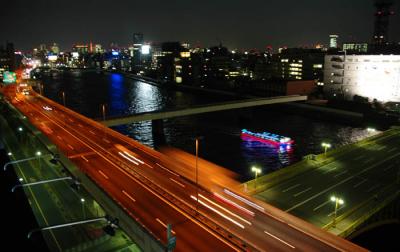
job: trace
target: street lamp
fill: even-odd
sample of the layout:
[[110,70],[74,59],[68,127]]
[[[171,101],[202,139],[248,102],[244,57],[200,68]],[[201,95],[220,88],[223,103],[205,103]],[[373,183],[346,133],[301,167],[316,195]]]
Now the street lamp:
[[85,199],[83,198],[81,198],[82,208],[83,216],[84,220],[86,218],[85,214],[85,210],[84,205]]
[[24,128],[20,127],[19,126],[18,131],[22,132],[24,130],[22,129]]
[[41,151],[37,151],[36,154],[37,157],[38,155],[39,168],[41,168],[41,160],[40,159],[42,158],[40,158],[42,154]]
[[324,146],[324,155],[326,156],[327,149],[330,148],[331,148],[331,144],[323,142],[322,145],[323,148]]
[[102,104],[102,111],[103,117],[103,121],[105,121],[105,104]]
[[257,187],[257,179],[258,173],[259,175],[262,171],[261,169],[253,166],[251,169],[251,171],[255,173],[255,190]]
[[65,93],[63,90],[62,93],[63,102],[64,108],[66,106],[65,97]]
[[106,127],[105,123],[106,115],[105,116],[106,110],[106,104],[102,104],[102,112],[104,125],[102,126],[104,126],[103,130],[104,138],[106,138]]
[[198,196],[199,198],[198,193],[198,152],[199,142],[199,138],[196,138],[195,140],[196,156],[195,164],[196,168],[196,213],[198,213]]
[[339,205],[343,205],[344,203],[343,199],[340,198],[335,196],[332,196],[330,199],[331,201],[335,203],[335,208],[333,222],[332,226],[335,227],[336,223],[337,212],[338,208]]

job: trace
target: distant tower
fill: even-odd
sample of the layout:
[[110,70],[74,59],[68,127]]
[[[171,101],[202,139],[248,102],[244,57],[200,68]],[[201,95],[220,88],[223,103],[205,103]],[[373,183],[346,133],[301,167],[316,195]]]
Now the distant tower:
[[375,2],[374,6],[376,7],[375,18],[374,30],[373,41],[374,44],[379,45],[385,44],[388,40],[388,32],[389,20],[389,16],[394,15],[394,12],[390,10],[390,8],[393,4],[393,0],[375,0]]
[[337,41],[339,36],[337,35],[329,35],[329,47],[332,48],[338,48],[338,46]]

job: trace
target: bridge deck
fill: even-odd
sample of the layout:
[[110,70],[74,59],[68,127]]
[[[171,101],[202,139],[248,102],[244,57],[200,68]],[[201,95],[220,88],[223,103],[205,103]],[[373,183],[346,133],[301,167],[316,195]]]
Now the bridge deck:
[[292,96],[285,96],[264,98],[250,99],[235,101],[191,107],[190,108],[161,111],[148,112],[140,113],[133,115],[122,117],[112,118],[108,120],[101,122],[108,127],[143,121],[165,119],[175,117],[193,115],[202,113],[206,113],[227,110],[243,108],[266,105],[280,103],[284,103],[298,101],[303,101],[307,100],[307,96],[294,95]]

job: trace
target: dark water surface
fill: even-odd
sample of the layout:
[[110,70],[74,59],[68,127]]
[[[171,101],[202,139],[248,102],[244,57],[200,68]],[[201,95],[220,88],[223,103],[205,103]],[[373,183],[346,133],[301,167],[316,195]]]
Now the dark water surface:
[[[366,130],[338,123],[328,122],[288,113],[279,105],[270,105],[256,108],[226,111],[168,119],[164,121],[164,131],[166,140],[169,145],[194,153],[195,149],[194,139],[197,135],[203,137],[199,147],[199,156],[238,173],[242,182],[251,178],[250,168],[254,165],[260,166],[265,174],[298,161],[304,155],[322,152],[321,141],[328,141],[335,147],[353,142],[364,137],[368,134]],[[160,110],[182,108],[197,105],[214,103],[233,100],[231,96],[184,92],[157,87],[137,80],[133,80],[116,73],[110,74],[91,72],[73,72],[69,73],[58,73],[45,76],[43,80],[44,88],[44,94],[48,97],[61,103],[63,102],[61,92],[65,91],[66,105],[76,111],[92,118],[101,118],[101,104],[107,104],[106,117],[112,117]],[[275,147],[261,142],[243,140],[240,133],[243,128],[259,132],[267,131],[276,134],[287,136],[295,140],[294,144],[291,149]],[[155,147],[152,131],[151,120],[138,123],[114,127],[114,129],[135,139],[148,146]]]

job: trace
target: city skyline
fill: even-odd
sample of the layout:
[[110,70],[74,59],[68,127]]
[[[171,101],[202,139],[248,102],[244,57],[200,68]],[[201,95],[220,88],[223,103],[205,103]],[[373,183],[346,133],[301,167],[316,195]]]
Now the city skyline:
[[[271,45],[275,51],[279,47],[311,47],[317,44],[329,45],[329,34],[339,34],[339,43],[350,41],[370,42],[373,34],[374,9],[373,1],[354,0],[333,2],[328,5],[314,0],[301,3],[291,0],[268,3],[257,1],[242,3],[226,1],[213,2],[204,0],[201,4],[183,2],[179,0],[172,3],[165,3],[161,1],[143,2],[117,1],[112,6],[104,1],[85,1],[84,3],[73,0],[67,5],[42,0],[25,3],[21,1],[8,2],[3,6],[7,11],[0,18],[2,24],[11,21],[11,25],[4,27],[0,40],[14,42],[16,49],[29,50],[41,44],[58,43],[62,50],[69,50],[74,43],[99,43],[107,47],[111,42],[123,46],[131,44],[133,33],[142,32],[147,42],[179,41],[188,42],[193,46],[209,47],[221,43],[229,48],[242,49],[263,49]],[[400,41],[400,35],[395,32],[394,25],[400,22],[399,11],[399,1],[395,0],[393,8],[395,15],[390,18],[389,41]],[[15,11],[20,14],[14,16]]]

